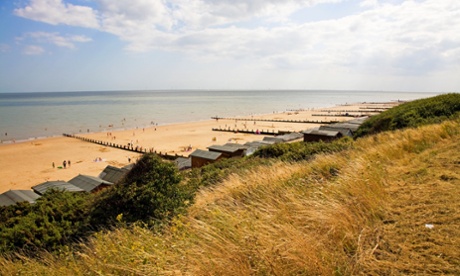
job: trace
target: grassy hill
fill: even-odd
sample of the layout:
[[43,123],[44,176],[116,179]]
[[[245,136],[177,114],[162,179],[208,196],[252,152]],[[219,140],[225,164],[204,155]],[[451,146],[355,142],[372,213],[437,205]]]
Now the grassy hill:
[[138,225],[120,225],[112,230],[98,232],[76,250],[62,250],[57,254],[42,254],[40,258],[0,258],[1,273],[5,275],[148,275],[166,274],[215,275],[398,275],[403,274],[460,275],[460,173],[460,119],[453,119],[439,124],[381,133],[359,139],[340,151],[317,155],[307,161],[251,162],[251,166],[223,178],[209,173],[209,179],[214,179],[213,184],[201,189],[187,212],[176,217],[160,232]]
[[378,133],[384,131],[388,131],[407,128],[411,128],[429,124],[440,123],[447,119],[455,118],[460,116],[460,93],[448,93],[429,98],[412,101],[403,104],[390,109],[376,116],[374,116],[365,121],[354,135],[355,138]]

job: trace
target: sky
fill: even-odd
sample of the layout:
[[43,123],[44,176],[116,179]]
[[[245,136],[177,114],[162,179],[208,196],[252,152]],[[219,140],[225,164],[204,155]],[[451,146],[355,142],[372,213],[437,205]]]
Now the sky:
[[456,0],[0,0],[0,92],[91,91],[108,90],[231,89],[296,89],[440,92],[460,92],[460,1]]

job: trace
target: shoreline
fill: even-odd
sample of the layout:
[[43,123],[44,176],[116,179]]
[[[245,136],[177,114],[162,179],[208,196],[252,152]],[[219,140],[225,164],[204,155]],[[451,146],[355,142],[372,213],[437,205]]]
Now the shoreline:
[[[165,123],[158,123],[155,125],[149,124],[137,126],[119,127],[113,128],[107,127],[103,129],[95,131],[84,132],[80,131],[75,131],[68,133],[54,134],[47,136],[40,136],[32,137],[17,139],[0,139],[0,146],[21,143],[31,142],[31,141],[47,139],[49,138],[64,137],[64,134],[69,134],[77,136],[81,136],[100,133],[112,132],[116,132],[131,131],[137,129],[142,128],[161,127],[172,125],[179,125],[192,123],[205,122],[211,120],[210,118],[191,121],[180,121]],[[276,114],[288,112],[292,112],[292,110],[287,110],[283,111],[273,111],[273,113],[256,113],[248,115],[237,115],[232,118],[239,118],[257,117]],[[302,109],[302,111],[306,111],[309,109]]]
[[[43,182],[59,180],[67,181],[80,174],[96,176],[108,165],[122,167],[136,161],[140,154],[107,146],[99,145],[60,135],[35,139],[30,139],[14,143],[0,143],[0,166],[2,170],[2,178],[0,182],[0,193],[13,189],[28,189]],[[80,137],[122,145],[130,144],[155,151],[173,155],[177,154],[187,156],[196,149],[204,149],[213,145],[222,145],[228,142],[243,144],[247,142],[262,140],[264,135],[241,133],[213,131],[213,128],[249,129],[291,131],[301,131],[318,126],[319,124],[254,121],[250,119],[312,120],[327,119],[327,112],[324,118],[315,117],[311,115],[325,108],[312,108],[306,110],[275,112],[267,114],[234,117],[227,120],[215,120],[211,119],[199,121],[131,128],[122,130],[109,130],[101,132],[79,133],[74,134]],[[352,109],[363,114],[359,107],[365,105],[372,105],[367,103],[357,103],[352,105],[347,105],[347,109]],[[57,168],[64,160],[71,161],[72,166],[65,169]],[[352,119],[348,117],[329,117],[329,119],[343,121]],[[329,110],[338,110],[343,109],[344,105],[338,105],[326,108]],[[393,106],[398,103],[383,102],[378,105],[388,105]],[[95,162],[95,160],[102,160],[102,162]],[[55,168],[51,165],[55,162]],[[240,119],[249,119],[245,121]]]

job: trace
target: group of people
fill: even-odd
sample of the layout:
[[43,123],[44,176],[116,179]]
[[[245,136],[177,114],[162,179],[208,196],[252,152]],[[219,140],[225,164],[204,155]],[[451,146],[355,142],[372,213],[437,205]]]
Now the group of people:
[[113,137],[112,132],[107,132],[107,137],[109,137],[113,140],[117,139],[116,138],[116,136],[114,136]]
[[[62,163],[62,168],[66,169],[66,168],[71,166],[71,161],[69,160],[64,160]],[[52,167],[54,168],[56,167],[54,162],[52,162]]]

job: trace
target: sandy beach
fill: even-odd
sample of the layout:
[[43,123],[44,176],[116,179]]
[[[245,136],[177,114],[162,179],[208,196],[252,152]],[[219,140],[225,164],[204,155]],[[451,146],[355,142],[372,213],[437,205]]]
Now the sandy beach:
[[[332,110],[364,110],[359,107],[389,107],[397,103],[377,104],[362,104],[337,106],[312,110],[289,111],[250,117],[239,117],[240,120],[230,119],[210,120],[160,126],[153,126],[146,128],[114,131],[99,133],[87,133],[80,136],[123,145],[131,144],[147,149],[152,149],[162,153],[177,154],[187,156],[196,149],[205,149],[212,145],[222,145],[228,142],[243,144],[250,141],[262,140],[264,136],[262,135],[212,131],[213,128],[222,128],[279,131],[300,131],[319,126],[319,124],[270,122],[255,121],[251,119],[302,120],[333,120],[344,121],[354,119],[350,117],[327,117],[335,112],[323,112],[324,116],[313,116],[323,109]],[[67,137],[53,137],[17,143],[0,144],[0,166],[1,170],[0,187],[0,193],[13,189],[29,189],[33,186],[47,181],[60,180],[68,181],[79,174],[97,176],[108,165],[119,167],[135,162],[139,154],[124,150],[99,145]],[[64,160],[72,165],[62,168]],[[365,112],[360,112],[363,116]],[[191,146],[191,150],[186,149]]]

